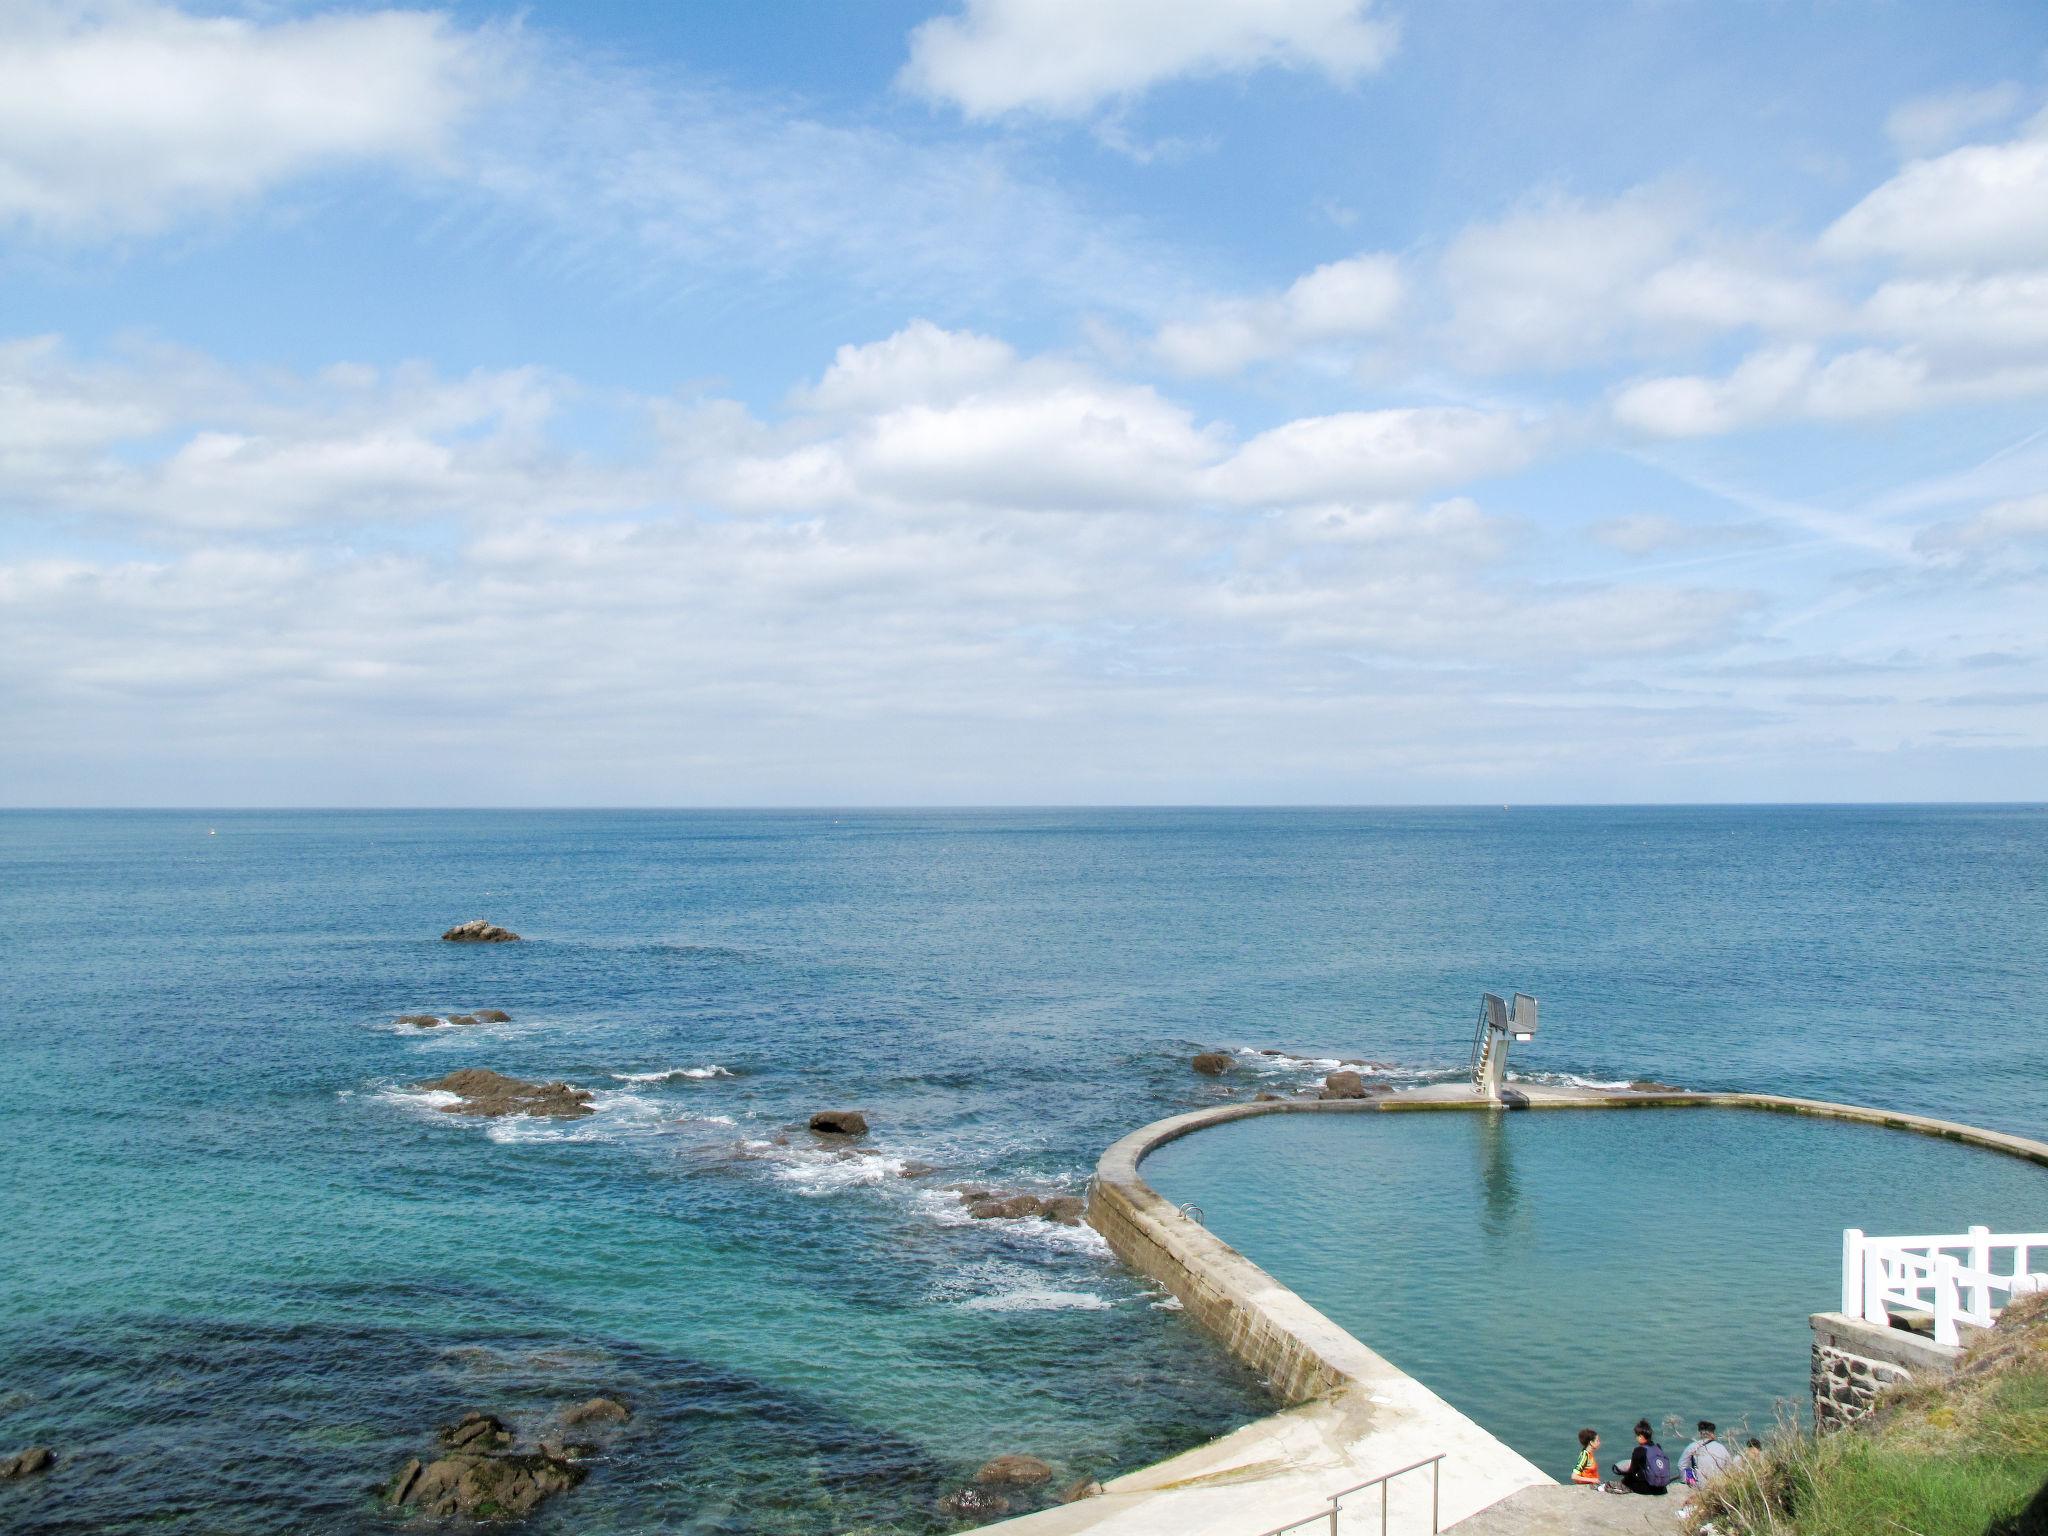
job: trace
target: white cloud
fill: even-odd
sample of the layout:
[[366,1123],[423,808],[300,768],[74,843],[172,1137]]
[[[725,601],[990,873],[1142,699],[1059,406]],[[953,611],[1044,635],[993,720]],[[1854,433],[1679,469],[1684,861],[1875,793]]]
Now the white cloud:
[[1018,361],[1013,348],[1000,340],[968,332],[946,330],[921,317],[893,335],[875,343],[842,345],[817,385],[796,395],[798,403],[826,411],[853,411],[912,403],[933,404],[955,399],[1012,371]]
[[2008,143],[1967,146],[1930,159],[1915,160],[1856,204],[1825,231],[1819,243],[1821,251],[1839,257],[1889,257],[1914,266],[1980,269],[2048,264],[2048,132],[2036,132]]
[[966,0],[961,12],[930,19],[914,29],[899,84],[918,94],[955,105],[969,118],[988,119],[1023,110],[1066,119],[1085,116],[1105,102],[1129,99],[1168,79],[1245,72],[1269,66],[1317,71],[1338,82],[1351,82],[1381,67],[1398,39],[1394,23],[1371,16],[1369,0],[1121,0]]
[[1497,221],[1470,225],[1446,249],[1437,271],[1448,339],[1456,354],[1477,370],[1577,366],[1614,352],[1651,353],[1692,345],[1723,331],[1750,328],[1771,332],[1812,332],[1828,325],[1839,308],[1822,287],[1795,271],[1788,256],[1749,248],[1710,232],[1692,200],[1666,189],[1645,186],[1603,203],[1553,196],[1537,200]]
[[1964,553],[2048,539],[2048,493],[2004,500],[1967,519],[1933,525],[1918,536],[1916,546],[1930,553]]
[[1169,321],[1155,335],[1153,349],[1168,367],[1191,376],[1231,374],[1249,363],[1307,347],[1365,337],[1386,330],[1399,312],[1405,285],[1398,260],[1383,254],[1366,254],[1316,267],[1276,295],[1211,303],[1196,319]]
[[1760,424],[1805,419],[1842,420],[1892,415],[1972,401],[2048,391],[2048,362],[1953,371],[1943,369],[1917,348],[1862,347],[1825,356],[1817,346],[1795,345],[1755,350],[1725,377],[1686,375],[1644,379],[1621,387],[1613,397],[1613,414],[1624,427],[1653,436],[1682,438],[1721,434]]
[[1860,321],[1869,329],[1947,351],[1973,355],[2048,352],[2048,269],[1975,277],[1953,276],[1895,280],[1882,284],[1866,302]]
[[229,17],[196,17],[148,0],[60,3],[56,0],[18,0],[0,13],[0,218],[67,235],[153,227],[183,210],[222,205],[317,168],[367,161],[422,165],[437,163],[451,127],[476,96],[485,70],[479,41],[427,12],[386,10],[260,23]]
[[1641,557],[1686,549],[1754,542],[1764,535],[1756,524],[1701,523],[1684,521],[1666,514],[1640,513],[1604,519],[1592,525],[1589,531],[1596,540],[1627,555]]
[[1923,157],[1947,150],[1981,130],[2008,120],[2019,108],[2023,96],[2018,85],[2010,81],[1979,89],[1964,89],[1916,98],[1900,105],[1887,116],[1886,131],[1900,151],[1910,157]]
[[1529,461],[1539,444],[1536,432],[1512,414],[1453,407],[1351,412],[1296,420],[1254,436],[1206,478],[1208,487],[1221,498],[1242,503],[1291,503],[1400,496],[1505,472]]

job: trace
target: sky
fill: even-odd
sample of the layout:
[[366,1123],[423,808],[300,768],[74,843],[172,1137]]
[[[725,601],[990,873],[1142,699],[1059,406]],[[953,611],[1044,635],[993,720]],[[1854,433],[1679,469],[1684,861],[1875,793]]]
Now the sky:
[[1957,5],[1629,0],[784,0],[750,7],[567,0],[422,9],[281,1],[7,0],[0,4],[0,805],[884,805],[2028,800],[2048,786],[2048,9],[2035,0]]

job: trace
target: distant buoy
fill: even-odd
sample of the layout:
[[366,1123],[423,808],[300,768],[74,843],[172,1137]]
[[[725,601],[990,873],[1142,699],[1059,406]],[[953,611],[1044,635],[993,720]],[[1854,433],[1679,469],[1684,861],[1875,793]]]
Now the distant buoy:
[[208,828],[208,836],[213,836],[217,835],[216,829]]

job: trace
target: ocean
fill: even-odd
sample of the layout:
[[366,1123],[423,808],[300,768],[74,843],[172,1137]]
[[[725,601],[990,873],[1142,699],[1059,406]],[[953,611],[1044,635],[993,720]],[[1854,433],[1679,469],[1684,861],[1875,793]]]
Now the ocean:
[[[969,1217],[957,1189],[1075,1193],[1110,1140],[1167,1112],[1314,1083],[1335,1058],[1370,1057],[1407,1082],[1462,1072],[1481,989],[1538,994],[1543,1028],[1514,1064],[1546,1079],[1665,1082],[1843,1098],[2048,1135],[2048,813],[2039,808],[1492,809],[837,812],[21,812],[0,814],[0,1022],[9,1070],[0,1109],[9,1220],[0,1253],[0,1450],[50,1443],[58,1470],[0,1490],[0,1530],[226,1532],[389,1530],[374,1490],[463,1410],[484,1409],[538,1434],[564,1404],[609,1392],[632,1406],[582,1484],[528,1521],[533,1532],[929,1533],[960,1528],[940,1502],[997,1453],[1041,1456],[1064,1483],[1138,1467],[1270,1411],[1264,1393],[1084,1228]],[[568,1122],[448,1116],[416,1085],[470,1065],[592,1089],[596,1113]],[[817,1142],[802,1126],[825,1108],[860,1108],[872,1126],[862,1157]],[[475,916],[519,930],[522,944],[447,945],[440,931]],[[489,1008],[510,1021],[419,1030],[398,1017]],[[1233,1051],[1238,1067],[1215,1080],[1189,1070],[1197,1049]]]

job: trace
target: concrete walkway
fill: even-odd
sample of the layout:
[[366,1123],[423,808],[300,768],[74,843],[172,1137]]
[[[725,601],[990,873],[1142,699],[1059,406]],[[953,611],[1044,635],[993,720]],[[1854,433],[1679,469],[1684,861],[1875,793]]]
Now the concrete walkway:
[[1666,1497],[1612,1496],[1587,1487],[1552,1485],[1528,1488],[1449,1528],[1449,1536],[1583,1536],[1646,1536],[1665,1536],[1678,1530],[1687,1501],[1683,1487],[1674,1487]]

